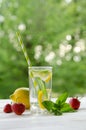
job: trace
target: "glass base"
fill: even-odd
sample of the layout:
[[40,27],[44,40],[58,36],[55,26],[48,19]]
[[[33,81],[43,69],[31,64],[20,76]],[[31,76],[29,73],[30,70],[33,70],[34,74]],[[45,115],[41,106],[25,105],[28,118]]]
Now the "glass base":
[[32,115],[38,115],[36,116],[41,115],[48,115],[48,111],[45,109],[40,109],[39,107],[35,106],[31,106],[30,111]]

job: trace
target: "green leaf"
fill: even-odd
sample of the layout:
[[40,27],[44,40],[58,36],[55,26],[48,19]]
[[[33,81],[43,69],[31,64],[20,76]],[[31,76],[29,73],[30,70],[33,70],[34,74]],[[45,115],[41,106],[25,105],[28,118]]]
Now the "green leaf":
[[62,114],[64,112],[74,112],[75,110],[71,108],[69,104],[68,103],[64,103],[63,107],[61,109]]
[[56,101],[56,104],[61,104],[65,102],[68,96],[68,95],[69,94],[65,93],[61,95],[60,95]]
[[45,108],[49,111],[53,109],[52,108],[54,107],[54,102],[50,101],[43,101],[42,103]]
[[42,103],[44,106],[49,112],[54,114],[55,115],[62,115],[62,113],[67,112],[75,112],[75,110],[74,110],[69,106],[71,105],[65,102],[68,96],[68,94],[66,93],[62,94],[56,101],[57,102],[47,101],[43,101]]
[[54,103],[54,107],[59,110],[62,108],[62,104],[60,103],[56,104],[58,103]]
[[51,110],[53,114],[54,112],[54,115],[62,115],[62,113],[58,108],[57,109],[55,105],[53,108],[52,106],[52,110]]
[[35,79],[38,85],[40,90],[42,90],[44,94],[46,97],[47,99],[48,97],[48,96],[45,84],[44,83],[41,78],[37,77]]
[[57,108],[57,104],[53,103],[55,102],[49,101],[43,101],[42,103],[46,109],[55,115],[62,115],[62,112]]

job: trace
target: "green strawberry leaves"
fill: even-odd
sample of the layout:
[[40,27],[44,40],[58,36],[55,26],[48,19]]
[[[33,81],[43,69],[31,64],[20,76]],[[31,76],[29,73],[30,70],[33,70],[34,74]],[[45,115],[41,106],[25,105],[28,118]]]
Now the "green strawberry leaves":
[[62,115],[62,113],[69,112],[74,112],[75,110],[71,108],[69,103],[66,103],[67,97],[68,99],[68,95],[69,94],[65,93],[61,95],[60,95],[55,102],[51,101],[43,101],[42,103],[44,106],[49,112],[54,114],[55,115]]

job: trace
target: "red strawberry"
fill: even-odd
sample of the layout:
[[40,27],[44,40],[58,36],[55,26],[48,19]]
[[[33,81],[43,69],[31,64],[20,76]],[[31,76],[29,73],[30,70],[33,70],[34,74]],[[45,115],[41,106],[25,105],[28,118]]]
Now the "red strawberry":
[[11,107],[13,111],[13,112],[18,115],[21,115],[25,110],[25,105],[21,103],[14,103],[14,105],[13,103]]
[[80,101],[76,98],[71,98],[69,101],[70,106],[74,109],[76,110],[79,109],[80,105]]
[[12,112],[11,105],[12,104],[6,104],[4,107],[3,111],[6,113],[11,113]]

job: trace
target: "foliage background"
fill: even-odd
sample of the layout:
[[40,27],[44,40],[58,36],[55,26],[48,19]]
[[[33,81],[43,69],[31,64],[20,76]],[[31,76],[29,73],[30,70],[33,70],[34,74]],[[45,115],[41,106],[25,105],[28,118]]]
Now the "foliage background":
[[49,65],[53,67],[53,92],[60,93],[67,91],[69,95],[86,94],[86,16],[86,0],[45,0],[21,0],[17,1],[13,0],[0,0],[0,98],[9,98],[9,96],[16,88],[24,86],[24,87],[28,87],[28,67],[21,49],[18,43],[16,35],[16,31],[20,31],[23,38],[24,43],[27,49],[29,55],[31,59],[32,64],[36,66],[37,64],[38,66],[45,65]]

